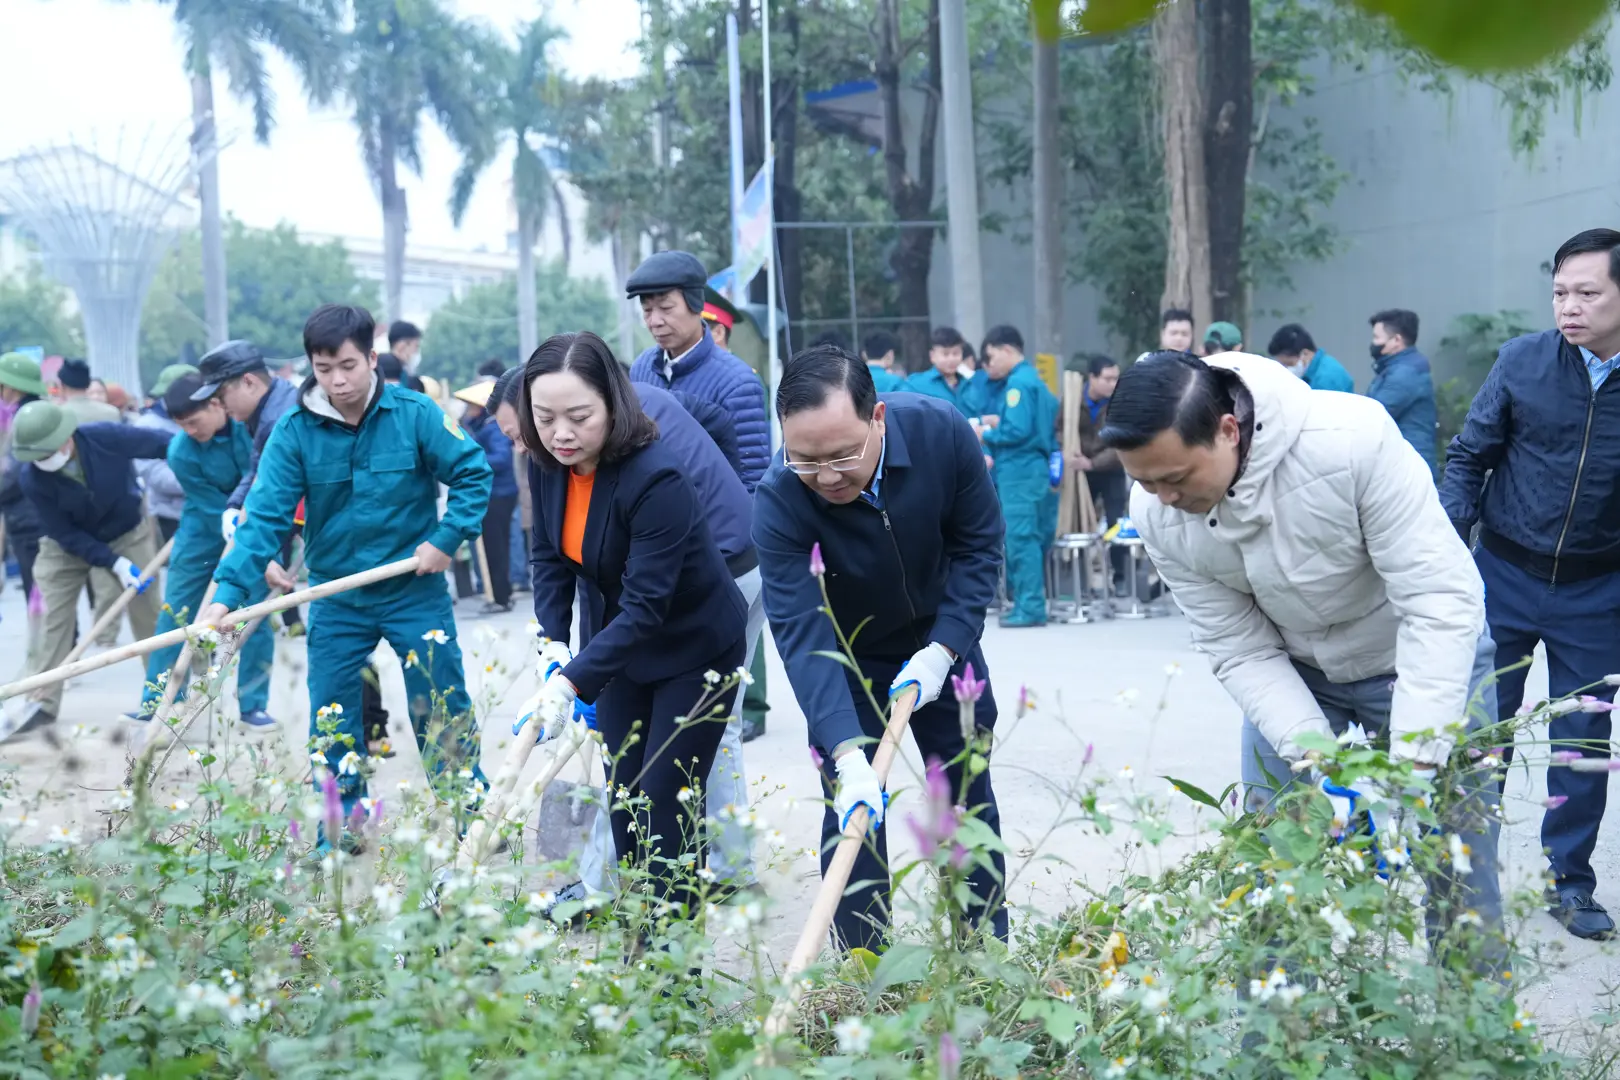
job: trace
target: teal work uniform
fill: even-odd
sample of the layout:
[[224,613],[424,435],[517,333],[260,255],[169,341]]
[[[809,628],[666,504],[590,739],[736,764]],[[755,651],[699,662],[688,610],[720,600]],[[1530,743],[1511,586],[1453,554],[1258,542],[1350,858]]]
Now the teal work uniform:
[[971,411],[965,399],[969,387],[976,381],[978,377],[966,378],[958,377],[955,386],[950,385],[944,376],[936,368],[930,367],[925,370],[911,374],[906,381],[904,389],[951,403],[965,415],[971,417],[979,415]]
[[[300,498],[305,502],[304,540],[310,583],[317,584],[410,557],[424,541],[448,555],[479,535],[493,476],[481,447],[427,396],[392,385],[382,386],[356,428],[345,423],[311,377],[300,390],[299,405],[282,416],[263,450],[234,548],[218,568],[216,601],[239,607],[282,546]],[[318,736],[321,716],[334,718],[338,737],[327,750],[328,765],[338,777],[347,813],[366,790],[363,775],[342,772],[341,761],[349,751],[365,757],[361,673],[380,639],[402,657],[411,720],[424,762],[446,801],[464,796],[473,803],[488,785],[479,766],[479,734],[466,685],[452,605],[443,574],[399,576],[312,603],[308,639],[311,738]],[[443,519],[436,510],[440,483],[450,489]]]
[[890,371],[877,363],[868,362],[867,366],[872,375],[876,390],[879,394],[907,389],[906,380]]
[[993,460],[992,475],[1001,503],[1005,525],[1006,575],[1012,610],[1003,621],[1008,625],[1037,625],[1046,620],[1044,559],[1055,529],[1048,459],[1054,447],[1058,402],[1028,360],[1020,362],[1003,380],[989,380],[985,372],[976,378],[984,379],[988,403],[978,414],[999,416],[1000,424],[983,432],[983,444]]
[[[164,604],[155,632],[161,634],[186,624],[198,613],[225,546],[219,523],[230,495],[251,468],[252,439],[244,425],[229,419],[223,429],[205,444],[182,432],[175,435],[169,445],[166,462],[183,491],[184,500],[165,579]],[[238,654],[237,694],[242,715],[267,709],[275,637],[267,620],[242,645]],[[143,717],[155,709],[162,694],[162,680],[172,668],[182,647],[177,645],[155,652],[149,657],[140,711]],[[269,591],[261,575],[247,593],[248,604],[263,600]],[[181,687],[175,699],[184,698],[185,688]]]

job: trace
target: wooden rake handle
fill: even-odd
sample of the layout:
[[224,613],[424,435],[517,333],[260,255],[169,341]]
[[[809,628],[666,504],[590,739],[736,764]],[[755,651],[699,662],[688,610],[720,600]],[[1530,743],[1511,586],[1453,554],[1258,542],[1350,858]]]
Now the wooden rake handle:
[[[138,592],[132,587],[126,587],[89,631],[82,635],[78,643],[63,661],[63,666],[70,665],[79,660],[97,638],[108,626],[115,625]],[[164,543],[147,566],[141,568],[143,577],[147,582],[147,588],[157,588],[156,574],[166,563],[171,553],[173,538]]]
[[[862,805],[854,811],[841,836],[800,936],[784,972],[789,994],[776,1002],[766,1020],[765,1035],[769,1041],[786,1033],[794,1020],[803,989],[800,976],[817,958],[827,940],[838,906],[848,884],[856,858],[865,840],[870,816],[870,810]],[[904,692],[891,705],[889,720],[872,762],[874,771],[885,788],[917,700],[917,691],[913,689]]]

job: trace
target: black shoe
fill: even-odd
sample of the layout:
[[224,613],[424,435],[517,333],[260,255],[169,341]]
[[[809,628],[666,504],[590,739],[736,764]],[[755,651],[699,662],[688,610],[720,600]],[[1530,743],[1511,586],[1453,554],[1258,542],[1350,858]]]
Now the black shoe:
[[755,740],[765,734],[765,721],[763,716],[757,715],[751,716],[746,714],[741,718],[740,733],[741,741],[745,743]]
[[592,913],[591,905],[586,905],[565,920],[559,920],[553,916],[558,907],[566,903],[575,902],[583,903],[588,900],[589,894],[582,881],[577,881],[556,892],[553,899],[538,912],[539,916],[560,925],[576,929],[584,927],[588,922]]
[[36,703],[30,707],[22,722],[14,729],[8,733],[0,735],[0,741],[43,729],[55,723],[57,718],[55,714],[51,712],[42,704]]
[[487,601],[479,613],[482,615],[491,615],[504,613],[508,613],[513,610],[513,606],[510,601],[504,604],[494,601]]
[[1578,888],[1553,893],[1550,889],[1544,898],[1548,904],[1548,912],[1574,936],[1590,940],[1606,940],[1614,934],[1615,924],[1604,908],[1587,892]]

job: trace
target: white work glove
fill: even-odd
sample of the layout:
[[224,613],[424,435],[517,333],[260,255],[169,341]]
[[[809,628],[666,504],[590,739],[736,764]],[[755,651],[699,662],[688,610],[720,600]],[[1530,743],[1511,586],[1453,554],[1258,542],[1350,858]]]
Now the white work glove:
[[868,832],[875,832],[884,819],[888,797],[876,773],[862,750],[854,748],[835,760],[838,784],[834,800],[834,808],[842,829],[847,828],[852,815],[857,808],[864,805],[869,809]]
[[539,649],[536,670],[542,681],[549,680],[559,670],[572,661],[573,655],[568,646],[561,642],[542,637],[539,641]]
[[150,584],[150,580],[143,578],[139,567],[132,563],[128,558],[119,557],[114,564],[113,572],[122,588],[134,588],[138,595],[143,593]]
[[512,728],[515,737],[530,722],[537,726],[530,728],[538,745],[556,739],[570,723],[583,727],[582,721],[575,719],[574,713],[577,691],[570,681],[558,673],[547,680],[543,687],[521,707],[519,715]]
[[238,508],[224,510],[221,516],[221,534],[226,543],[231,543],[241,520],[242,511]]
[[889,692],[891,700],[909,687],[916,686],[918,693],[915,709],[920,709],[937,699],[955,661],[950,652],[941,643],[933,642],[915,654],[901,669],[892,683]]

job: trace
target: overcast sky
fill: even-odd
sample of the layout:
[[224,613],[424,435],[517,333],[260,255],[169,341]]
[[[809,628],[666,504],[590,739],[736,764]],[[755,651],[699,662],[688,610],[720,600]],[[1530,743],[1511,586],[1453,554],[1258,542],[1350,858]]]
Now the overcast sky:
[[[128,143],[150,132],[183,148],[189,126],[189,91],[171,5],[145,0],[0,0],[0,39],[6,40],[5,103],[0,106],[0,159],[34,146],[74,139],[111,148],[121,132]],[[266,147],[253,141],[250,110],[230,95],[222,77],[215,76],[215,92],[222,136],[234,138],[220,156],[223,207],[252,226],[269,226],[286,219],[304,230],[352,236],[381,237],[381,214],[358,151],[353,125],[341,104],[315,111],[303,100],[299,81],[288,65],[272,58],[278,122]],[[640,6],[633,0],[447,0],[457,12],[507,30],[547,9],[571,37],[554,55],[571,74],[622,77],[635,71]],[[446,206],[458,155],[430,119],[424,121],[422,179],[400,171],[408,192],[412,242],[462,248],[503,249],[507,218],[504,162],[493,165],[481,181],[461,229],[452,226]]]

